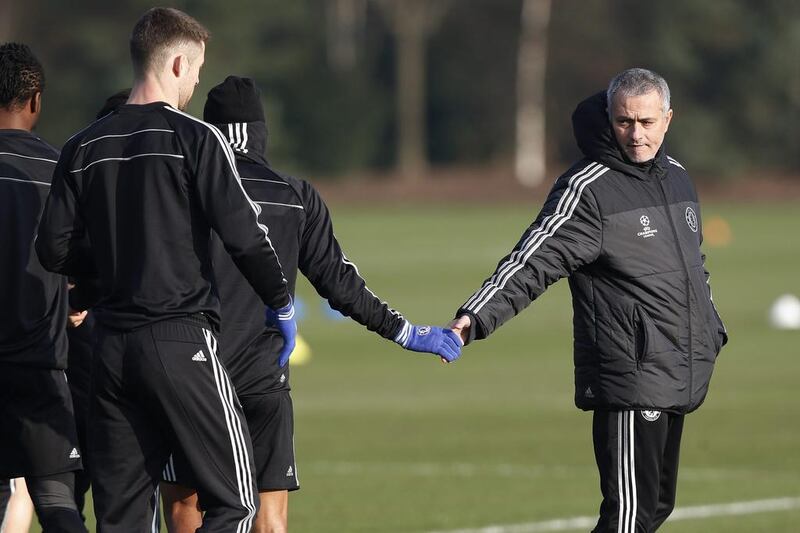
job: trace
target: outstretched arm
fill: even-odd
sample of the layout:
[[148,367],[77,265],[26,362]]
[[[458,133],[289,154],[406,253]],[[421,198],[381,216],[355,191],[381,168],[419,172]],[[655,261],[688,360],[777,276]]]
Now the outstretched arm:
[[486,337],[508,320],[523,310],[553,283],[594,260],[601,252],[602,224],[598,206],[590,188],[590,184],[601,177],[609,169],[596,163],[589,164],[557,180],[536,220],[524,233],[512,251],[499,262],[495,271],[471,297],[456,312],[456,319],[451,325],[465,343]]
[[317,191],[308,183],[302,182],[301,196],[306,214],[306,221],[301,238],[299,268],[322,297],[327,299],[331,307],[387,339],[392,340],[409,350],[434,353],[450,361],[455,360],[460,354],[460,343],[452,332],[433,326],[416,326],[407,321],[404,317],[375,295],[367,286],[354,263],[347,258],[334,234],[332,221],[327,207]]

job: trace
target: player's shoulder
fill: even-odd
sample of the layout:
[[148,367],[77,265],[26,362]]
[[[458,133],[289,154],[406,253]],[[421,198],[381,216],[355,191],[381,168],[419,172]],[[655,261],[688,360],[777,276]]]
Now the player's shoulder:
[[241,158],[237,155],[237,169],[243,184],[249,195],[255,199],[259,198],[274,203],[304,209],[302,180],[281,172],[264,163]]
[[161,114],[177,132],[183,135],[192,134],[199,136],[210,136],[225,140],[218,128],[211,124],[184,111],[178,109],[168,104],[163,104],[159,110]]
[[554,190],[565,189],[583,189],[589,187],[596,188],[605,181],[601,178],[609,173],[612,169],[602,163],[587,158],[583,158],[574,163],[571,167],[557,178],[554,185]]
[[71,136],[64,144],[61,150],[62,154],[69,154],[75,151],[75,149],[79,147],[88,139],[90,140],[98,136],[98,131],[100,131],[111,115],[111,112],[109,114],[95,120]]
[[673,172],[676,172],[680,174],[684,174],[688,176],[688,172],[685,166],[681,162],[669,155],[666,155],[665,158],[668,165],[668,169]]
[[14,132],[10,135],[4,135],[0,137],[0,152],[12,156],[18,156],[24,158],[31,158],[48,162],[55,162],[58,158],[59,153],[57,149],[33,133],[19,130]]

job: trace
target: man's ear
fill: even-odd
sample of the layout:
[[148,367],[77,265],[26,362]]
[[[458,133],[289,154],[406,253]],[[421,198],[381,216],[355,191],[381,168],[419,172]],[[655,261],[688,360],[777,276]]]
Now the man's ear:
[[180,54],[175,56],[172,63],[172,72],[175,77],[180,77],[188,67],[188,59],[184,54]]
[[41,100],[42,92],[36,92],[30,99],[28,105],[31,114],[38,114],[41,110]]

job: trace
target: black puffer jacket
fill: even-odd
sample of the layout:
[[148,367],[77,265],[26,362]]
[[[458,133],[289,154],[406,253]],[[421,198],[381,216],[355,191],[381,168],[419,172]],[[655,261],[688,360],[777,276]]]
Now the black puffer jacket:
[[713,302],[701,250],[702,228],[696,190],[683,166],[660,150],[652,162],[637,165],[628,161],[614,139],[606,113],[605,92],[581,102],[572,117],[576,141],[586,157],[557,179],[540,214],[510,254],[500,262],[496,271],[457,313],[470,315],[474,324],[470,335],[481,340],[518,313],[558,279],[569,276],[574,314],[575,403],[580,409],[650,409],[684,413],[696,409],[705,398],[717,354],[728,338]]

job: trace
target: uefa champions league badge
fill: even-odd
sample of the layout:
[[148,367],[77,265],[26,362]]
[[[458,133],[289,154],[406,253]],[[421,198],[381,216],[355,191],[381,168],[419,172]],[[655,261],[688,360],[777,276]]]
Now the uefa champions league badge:
[[655,410],[642,410],[641,413],[642,417],[649,422],[653,422],[657,420],[660,416],[662,412]]
[[423,326],[418,328],[418,335],[423,336],[427,335],[429,334],[431,330],[430,326]]
[[687,207],[685,213],[685,218],[688,225],[691,230],[696,233],[698,230],[698,222],[697,217],[695,211],[691,207]]

